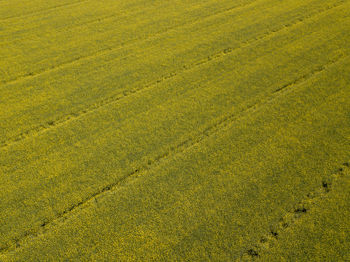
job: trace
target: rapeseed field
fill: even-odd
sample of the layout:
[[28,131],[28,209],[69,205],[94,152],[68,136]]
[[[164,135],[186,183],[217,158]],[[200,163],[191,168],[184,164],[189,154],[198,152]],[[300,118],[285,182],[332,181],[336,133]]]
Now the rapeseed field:
[[90,0],[1,0],[0,5],[0,261],[350,261],[350,0],[201,0],[106,0],[102,1]]

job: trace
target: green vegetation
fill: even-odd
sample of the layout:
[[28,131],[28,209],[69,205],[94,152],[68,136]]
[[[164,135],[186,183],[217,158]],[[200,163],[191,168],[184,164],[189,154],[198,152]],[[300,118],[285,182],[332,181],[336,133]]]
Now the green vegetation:
[[[293,225],[290,229],[283,230],[279,236],[279,240],[274,242],[270,249],[266,249],[261,259],[268,261],[274,260],[275,257],[281,257],[291,261],[295,260],[304,261],[350,261],[350,211],[349,207],[350,191],[350,171],[348,163],[343,171],[339,171],[332,176],[331,183],[327,183],[327,189],[323,190],[328,194],[323,193],[313,194],[307,198],[304,204],[308,209],[310,214],[300,217]],[[331,189],[328,188],[330,184]]]
[[349,188],[350,132],[350,1],[293,0],[185,1],[147,1],[143,0],[119,1],[35,1],[7,0],[0,3],[0,261],[114,260],[165,261],[213,261],[258,260],[267,261],[314,260],[318,261],[347,260],[350,240],[349,224],[350,202]]

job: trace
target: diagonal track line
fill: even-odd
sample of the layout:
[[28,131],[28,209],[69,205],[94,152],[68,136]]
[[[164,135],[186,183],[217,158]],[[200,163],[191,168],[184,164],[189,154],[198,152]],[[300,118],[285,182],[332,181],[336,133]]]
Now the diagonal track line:
[[339,180],[346,175],[345,170],[350,168],[350,162],[344,162],[342,166],[337,171],[332,173],[326,180],[323,180],[316,190],[310,192],[291,209],[284,214],[280,219],[278,225],[272,230],[260,238],[260,240],[256,243],[250,247],[246,248],[242,253],[236,260],[237,262],[242,260],[247,261],[245,260],[253,261],[260,258],[262,253],[267,250],[272,242],[278,241],[278,235],[285,231],[288,227],[292,226],[309,212],[310,209],[316,204],[317,200],[321,199],[331,191],[333,190],[331,185]]
[[199,144],[208,138],[218,133],[229,129],[231,124],[241,116],[258,111],[263,106],[278,98],[280,95],[290,91],[296,86],[316,76],[324,71],[329,67],[349,57],[347,56],[340,55],[307,75],[302,76],[283,88],[278,88],[266,98],[245,108],[239,112],[231,113],[218,120],[213,124],[206,127],[200,133],[181,142],[174,146],[168,151],[161,153],[152,161],[150,161],[146,164],[135,169],[118,180],[104,187],[77,203],[71,206],[50,220],[46,220],[36,232],[29,231],[25,232],[22,236],[15,239],[15,244],[10,244],[0,247],[0,255],[8,252],[19,247],[22,241],[30,237],[34,237],[46,231],[49,226],[54,226],[56,223],[66,219],[71,213],[84,207],[89,203],[99,197],[102,197],[106,194],[116,189],[120,186],[128,182],[129,179],[139,176],[158,165],[164,161],[168,160],[173,156],[179,155],[184,153],[189,149]]
[[27,73],[17,77],[15,79],[9,80],[2,82],[2,86],[14,84],[28,79],[37,77],[43,74],[62,69],[63,68],[68,67],[73,64],[79,62],[91,59],[108,54],[114,51],[127,47],[129,47],[137,43],[142,43],[158,37],[169,32],[180,29],[181,28],[187,26],[195,25],[203,20],[228,13],[236,9],[242,8],[250,5],[255,3],[256,0],[250,2],[236,6],[227,8],[223,10],[217,12],[204,17],[202,17],[188,23],[184,23],[169,27],[145,38],[138,38],[129,40],[115,47],[107,47],[99,50],[86,56],[81,56],[60,64],[50,67],[39,70],[34,73]]
[[[107,20],[113,20],[113,18],[118,17],[119,19],[131,16],[135,16],[138,14],[143,13],[146,11],[153,10],[155,7],[153,6],[149,8],[151,9],[144,9],[135,8],[129,13],[122,12],[125,10],[119,10],[118,8],[118,13],[113,12],[113,14],[105,15],[101,15],[100,17],[96,17],[90,20],[88,20],[84,22],[71,25],[67,24],[57,28],[55,31],[57,33],[69,31],[71,31],[77,28],[87,26],[85,25],[94,24],[98,24],[102,23]],[[22,35],[16,38],[13,38],[13,32],[8,32],[7,34],[1,35],[0,36],[1,37],[7,37],[11,36],[11,41],[16,40],[22,39],[26,37],[27,32],[26,32]],[[206,3],[202,5],[198,5],[192,6],[197,8],[206,7],[207,2],[203,2]],[[203,19],[207,17],[203,16]],[[159,6],[156,7],[157,8],[159,8]],[[256,1],[253,2],[257,2],[257,0]]]
[[[284,30],[289,30],[293,27],[315,17],[332,9],[341,6],[344,2],[328,6],[321,10],[311,15],[307,16],[302,19],[298,19],[293,23],[286,25],[281,25],[279,29],[271,30],[259,36],[245,41],[241,46],[234,48],[227,48],[225,49],[210,55],[204,59],[188,65],[184,65],[181,70],[169,73],[163,76],[154,82],[144,86],[134,88],[106,98],[79,111],[72,113],[54,121],[49,121],[48,123],[39,125],[35,128],[27,130],[16,136],[0,142],[0,150],[24,140],[33,136],[39,135],[59,126],[63,125],[69,122],[82,117],[87,114],[92,113],[102,108],[120,101],[121,100],[141,92],[152,88],[165,81],[173,78],[181,74],[181,73],[193,70],[200,66],[211,63],[236,51],[251,45],[257,42],[273,36]],[[289,84],[279,88],[282,90],[287,87]],[[305,74],[304,78],[308,76]]]
[[49,11],[50,11],[63,8],[81,4],[91,0],[82,0],[71,3],[73,2],[64,4],[58,5],[44,9],[30,12],[20,15],[16,16],[12,16],[1,18],[0,17],[0,21],[5,21],[13,19],[21,18],[30,16],[35,15]]

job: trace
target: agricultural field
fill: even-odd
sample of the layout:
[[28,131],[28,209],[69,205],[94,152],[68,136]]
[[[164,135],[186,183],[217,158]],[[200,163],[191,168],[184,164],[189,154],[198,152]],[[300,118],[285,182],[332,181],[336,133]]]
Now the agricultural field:
[[0,5],[0,261],[318,261],[350,261],[350,0],[128,0],[31,0],[1,0]]

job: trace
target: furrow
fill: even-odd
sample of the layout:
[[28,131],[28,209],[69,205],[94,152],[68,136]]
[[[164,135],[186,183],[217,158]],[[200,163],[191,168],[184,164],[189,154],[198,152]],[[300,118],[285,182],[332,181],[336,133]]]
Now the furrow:
[[76,2],[71,3],[67,3],[65,4],[59,5],[52,7],[46,9],[40,10],[35,11],[20,15],[16,16],[5,17],[5,18],[0,19],[0,21],[5,21],[13,19],[21,18],[30,16],[39,14],[45,12],[54,10],[62,8],[69,7],[76,5],[86,2],[91,0],[81,0]]
[[[2,149],[26,139],[32,136],[38,135],[58,126],[68,123],[68,122],[79,118],[89,113],[92,113],[106,106],[116,103],[125,98],[154,87],[159,84],[167,80],[169,80],[179,75],[184,72],[192,70],[200,66],[213,62],[230,54],[257,42],[273,36],[284,30],[288,30],[293,27],[321,14],[339,6],[344,3],[329,6],[312,15],[307,16],[291,24],[282,25],[279,29],[272,30],[260,36],[244,41],[241,46],[234,48],[229,47],[216,53],[210,55],[206,58],[191,64],[183,66],[181,70],[169,73],[163,76],[150,84],[124,91],[124,92],[103,99],[96,103],[89,106],[84,109],[70,114],[61,118],[43,123],[35,128],[25,131],[18,135],[0,143],[0,149]],[[299,80],[295,81],[301,81],[309,76],[309,75],[323,70],[323,68],[318,68],[318,69],[304,76]],[[293,82],[279,88],[274,91],[277,92],[282,90],[292,84],[298,83],[297,82]]]
[[34,78],[46,73],[51,73],[49,72],[56,71],[68,67],[73,64],[83,61],[93,59],[100,56],[106,55],[114,51],[127,47],[129,47],[135,44],[142,43],[149,41],[169,32],[179,29],[185,26],[190,26],[202,21],[203,20],[207,19],[227,13],[235,9],[245,7],[254,3],[254,1],[248,3],[237,6],[231,7],[194,21],[187,23],[180,24],[175,26],[169,27],[150,36],[144,39],[140,38],[129,40],[117,46],[113,47],[109,47],[98,50],[98,51],[86,56],[80,56],[61,64],[40,70],[35,73],[31,72],[17,77],[17,78],[3,82],[2,85],[3,86],[14,84],[23,81],[27,79]]
[[170,150],[164,152],[158,155],[153,161],[149,160],[147,164],[139,167],[134,170],[115,182],[108,185],[99,190],[77,203],[68,208],[59,214],[54,219],[44,221],[36,232],[26,232],[20,237],[15,240],[15,244],[5,246],[0,249],[0,254],[4,254],[20,246],[22,241],[30,237],[34,237],[45,232],[48,226],[54,226],[57,222],[64,221],[73,212],[82,208],[91,201],[97,201],[97,198],[102,197],[109,192],[127,183],[129,179],[135,178],[150,169],[173,156],[180,155],[190,148],[199,144],[207,138],[224,131],[228,129],[233,122],[240,117],[246,114],[252,113],[259,110],[259,108],[271,102],[276,99],[282,94],[292,90],[295,85],[302,83],[312,78],[318,74],[326,70],[330,66],[348,57],[344,56],[341,56],[322,66],[322,70],[316,71],[312,74],[309,74],[307,78],[303,76],[299,78],[291,84],[283,88],[276,89],[281,91],[276,91],[269,96],[257,103],[251,104],[244,109],[237,113],[232,113],[225,116],[203,129],[197,134],[190,137],[171,147]]
[[269,247],[273,242],[278,241],[278,236],[289,227],[292,226],[312,209],[316,202],[318,200],[322,198],[329,193],[332,189],[332,185],[340,179],[345,176],[346,172],[344,171],[350,167],[350,162],[344,162],[341,167],[329,176],[328,178],[324,179],[320,185],[318,185],[317,189],[313,191],[308,193],[305,197],[282,217],[279,220],[278,224],[270,229],[270,231],[260,238],[259,242],[246,249],[236,261],[242,261],[253,260],[259,259],[262,253],[269,248]]

